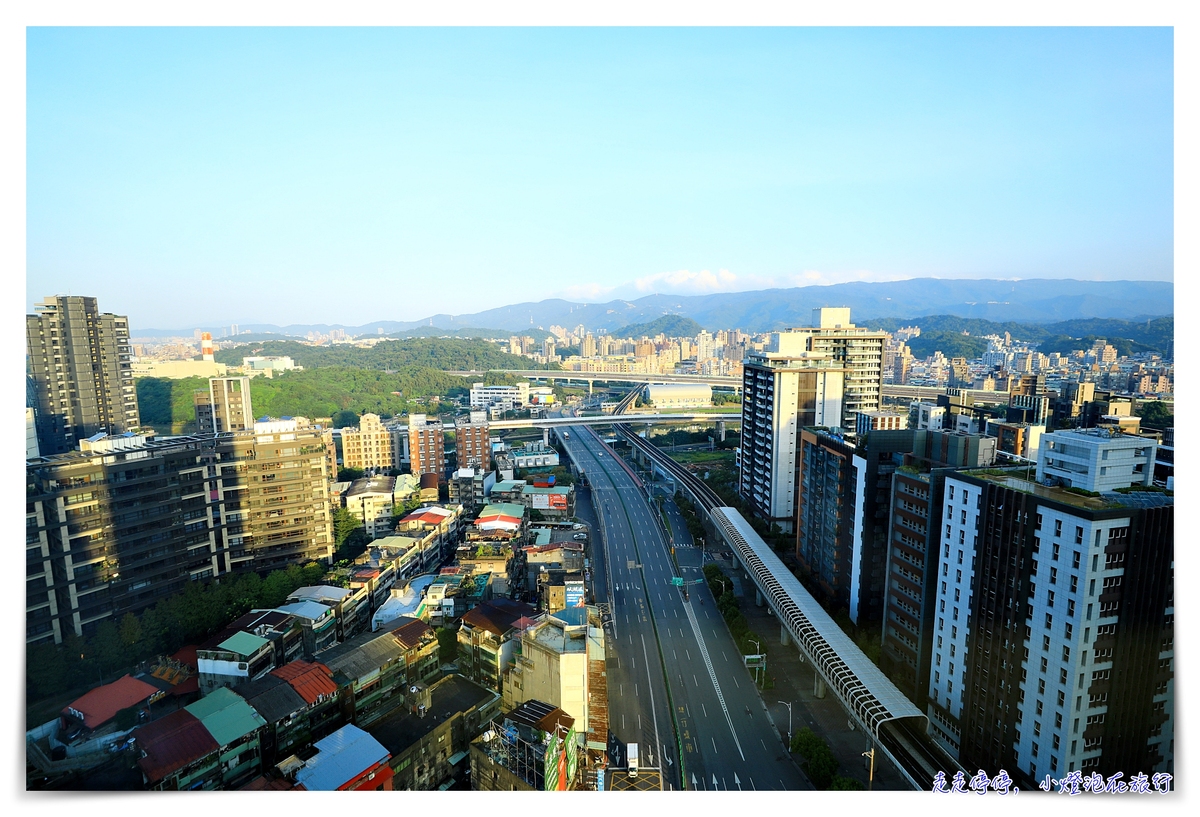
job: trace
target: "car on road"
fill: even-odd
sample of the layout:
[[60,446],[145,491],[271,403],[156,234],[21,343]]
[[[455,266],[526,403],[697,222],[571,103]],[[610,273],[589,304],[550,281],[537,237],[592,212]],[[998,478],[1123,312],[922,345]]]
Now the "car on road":
[[575,540],[587,540],[588,536],[584,533],[579,533],[571,537]]

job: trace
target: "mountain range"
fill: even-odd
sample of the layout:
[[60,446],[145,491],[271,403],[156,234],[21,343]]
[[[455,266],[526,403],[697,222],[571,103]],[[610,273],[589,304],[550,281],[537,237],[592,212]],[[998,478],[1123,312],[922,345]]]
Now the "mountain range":
[[[242,330],[298,336],[340,328],[353,335],[386,335],[421,328],[456,330],[485,327],[490,331],[520,333],[556,325],[608,331],[631,324],[647,323],[666,315],[686,316],[707,329],[738,328],[752,333],[809,324],[813,307],[847,305],[856,324],[869,319],[904,319],[937,314],[998,321],[1045,323],[1091,318],[1141,320],[1173,314],[1174,283],[1154,281],[1087,281],[1072,279],[1028,279],[1022,280],[921,278],[892,282],[864,282],[688,296],[655,294],[632,300],[615,300],[604,303],[580,303],[559,299],[513,304],[466,315],[437,314],[418,321],[377,321],[357,326],[338,324],[291,325],[241,324]],[[193,330],[131,329],[133,337],[191,336]],[[221,327],[202,327],[219,334]]]

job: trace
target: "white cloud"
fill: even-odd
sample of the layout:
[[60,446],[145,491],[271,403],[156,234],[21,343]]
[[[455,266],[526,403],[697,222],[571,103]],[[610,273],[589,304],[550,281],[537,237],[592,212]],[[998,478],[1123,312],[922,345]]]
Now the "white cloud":
[[559,297],[569,300],[581,302],[591,302],[603,300],[617,288],[592,282],[586,282],[571,285],[555,293]]
[[685,270],[657,273],[636,279],[632,283],[634,289],[640,293],[655,293],[703,294],[711,292],[732,291],[758,287],[722,268],[715,273],[708,270],[694,272]]

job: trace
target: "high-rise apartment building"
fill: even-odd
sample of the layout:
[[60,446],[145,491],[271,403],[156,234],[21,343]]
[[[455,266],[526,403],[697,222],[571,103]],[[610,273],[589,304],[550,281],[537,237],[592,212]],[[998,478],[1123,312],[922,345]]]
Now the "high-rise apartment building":
[[132,375],[128,318],[98,311],[96,298],[79,296],[52,296],[35,305],[35,314],[26,316],[28,373],[35,384],[39,447],[42,454],[56,454],[74,451],[79,441],[100,433],[119,434],[135,430],[140,426],[137,398]]
[[400,461],[395,449],[394,438],[391,429],[385,428],[377,414],[367,413],[361,416],[358,427],[345,427],[341,429],[343,467],[362,470],[368,474],[375,474],[400,468]]
[[455,447],[458,467],[485,470],[489,467],[491,459],[491,450],[487,411],[471,411],[468,416],[455,418]]
[[193,396],[195,415],[198,434],[209,434],[252,429],[255,421],[253,413],[250,390],[250,377],[210,377],[208,390],[196,390]]
[[1173,497],[1155,493],[1109,493],[1090,498],[1025,480],[1026,470],[1018,468],[1002,474],[970,470],[946,478],[933,658],[927,695],[932,734],[968,768],[1006,768],[1014,779],[1027,786],[1049,774],[1056,779],[1074,771],[1132,775],[1173,770]]
[[1152,486],[1157,443],[1152,439],[1135,435],[1122,434],[1114,429],[1104,428],[1087,428],[1055,431],[1041,436],[1037,469],[1038,482],[1051,481],[1064,486],[1090,491],[1104,491],[1135,485]]
[[256,423],[252,431],[157,440],[138,435],[100,436],[82,442],[82,450],[29,461],[27,468],[26,562],[27,566],[27,641],[61,640],[67,632],[91,633],[100,622],[138,612],[183,588],[189,581],[205,580],[238,571],[264,572],[309,560],[331,558],[333,542],[324,449],[319,434],[290,420]]
[[741,446],[739,453],[739,491],[761,517],[787,531],[792,530],[799,465],[797,458],[800,429],[809,426],[839,427],[851,438],[855,437],[857,413],[878,411],[880,405],[883,347],[887,335],[849,324],[849,309],[814,309],[814,326],[771,334],[761,352],[751,352],[744,361]]
[[904,694],[917,705],[924,706],[928,685],[934,635],[934,612],[939,566],[939,550],[945,478],[957,468],[989,467],[996,461],[996,439],[947,431],[914,431],[911,449],[892,476],[886,525],[887,553],[880,667]]
[[411,473],[415,475],[432,474],[442,479],[445,473],[445,447],[443,423],[435,417],[431,419],[424,414],[411,414],[408,427],[410,467]]

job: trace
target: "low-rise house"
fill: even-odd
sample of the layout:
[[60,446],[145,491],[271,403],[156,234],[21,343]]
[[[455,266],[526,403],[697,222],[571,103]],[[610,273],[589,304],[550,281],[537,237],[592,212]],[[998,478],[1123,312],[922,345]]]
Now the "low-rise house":
[[393,785],[396,790],[433,790],[452,778],[465,778],[470,743],[499,712],[500,696],[460,675],[448,675],[429,687],[419,686],[409,692],[405,707],[397,709],[367,729],[391,754],[390,762],[395,775]]
[[578,789],[583,756],[575,730],[575,719],[563,710],[551,704],[536,700],[530,700],[497,719],[470,745],[470,757],[472,789],[478,791],[549,791]]
[[156,686],[126,674],[116,681],[93,689],[62,709],[57,738],[65,744],[76,735],[93,733],[110,723],[121,710],[137,707],[160,694]]
[[342,499],[345,509],[362,521],[366,533],[373,539],[391,532],[393,524],[393,509],[395,505],[395,478],[387,476],[374,476],[353,481],[350,487],[343,495]]
[[345,641],[365,629],[369,622],[371,597],[369,591],[362,588],[344,588],[327,585],[317,585],[298,588],[286,598],[288,603],[311,601],[324,605],[334,611],[337,628],[337,637],[339,641]]
[[308,791],[349,791],[354,790],[392,791],[393,772],[388,762],[390,758],[388,751],[372,736],[353,724],[347,725],[316,743],[317,754],[305,761],[295,773],[295,782]]
[[394,694],[402,693],[406,683],[435,675],[438,669],[436,637],[426,623],[414,619],[401,619],[394,630],[384,633],[364,633],[329,650],[321,659],[331,670],[343,696],[343,711],[347,713],[347,719],[364,726],[379,716]]
[[513,543],[522,539],[526,528],[526,509],[518,503],[501,502],[489,504],[483,508],[467,532],[466,539],[468,543],[483,542],[492,542]]
[[203,790],[235,788],[244,784],[261,771],[260,733],[265,724],[264,719],[240,696],[225,688],[218,688],[205,697],[186,707],[134,731],[135,746],[140,754],[138,762],[148,788],[156,790]]
[[458,665],[461,673],[475,682],[498,692],[502,690],[503,672],[511,662],[515,649],[515,641],[523,628],[532,624],[537,611],[529,605],[506,599],[494,599],[478,605],[463,615],[458,634]]
[[199,684],[202,695],[207,695],[219,688],[226,688],[260,678],[275,668],[274,646],[268,639],[246,632],[239,631],[215,645],[198,648],[197,655],[199,674]]
[[[333,672],[323,663],[298,660],[273,670],[271,674],[285,681],[304,701],[307,707],[300,722],[291,726],[286,737],[292,747],[306,745],[327,735],[341,726],[346,720],[341,708],[338,686],[333,678]],[[281,738],[278,744],[281,752],[288,749]]]
[[296,617],[303,635],[303,656],[310,658],[336,644],[338,635],[336,615],[333,609],[325,605],[312,601],[300,601],[280,606],[276,611]]

